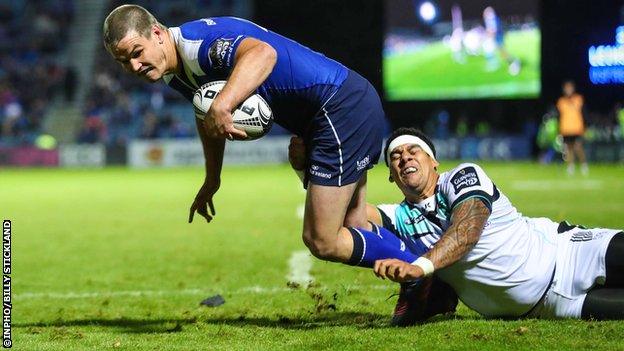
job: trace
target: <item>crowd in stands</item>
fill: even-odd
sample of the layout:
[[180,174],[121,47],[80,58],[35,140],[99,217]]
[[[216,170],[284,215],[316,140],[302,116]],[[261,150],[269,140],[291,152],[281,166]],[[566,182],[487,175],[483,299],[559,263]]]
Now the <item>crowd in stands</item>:
[[41,128],[52,101],[56,98],[69,100],[73,99],[73,90],[75,86],[75,74],[71,68],[59,64],[58,58],[66,46],[66,36],[74,15],[74,2],[70,0],[45,1],[7,0],[0,0],[0,146],[8,146],[32,143],[41,132]]
[[[42,133],[42,125],[54,102],[61,104],[73,101],[76,85],[76,72],[71,68],[58,63],[67,45],[67,36],[75,15],[75,0],[0,0],[0,146],[30,144]],[[110,58],[102,45],[98,45],[94,72],[84,105],[82,123],[75,140],[80,143],[103,143],[113,146],[125,146],[131,139],[185,138],[196,137],[192,106],[179,94],[162,83],[150,84],[124,72],[118,64]],[[176,0],[157,2],[142,0],[132,2],[150,9],[165,25],[176,26],[199,17],[230,15],[251,18],[252,0]],[[462,115],[454,116],[441,109],[431,116],[422,127],[436,138],[476,136],[492,136],[497,129],[484,120],[475,120]],[[624,140],[624,108],[618,104],[612,113],[606,114],[591,112],[587,114],[587,140]],[[537,125],[528,121],[521,134],[535,136]],[[111,0],[104,14],[125,1]],[[557,118],[556,113],[549,113],[550,118]]]
[[[81,143],[90,143],[101,142],[110,145],[125,145],[132,139],[181,138],[195,137],[196,130],[192,106],[177,92],[160,82],[152,84],[144,82],[138,78],[127,73],[108,55],[103,46],[99,46],[95,65],[96,70],[85,108],[83,124],[77,139]],[[167,26],[176,26],[188,21],[203,17],[226,15],[232,15],[250,18],[251,0],[173,0],[168,2],[136,1],[132,3],[143,6],[156,15],[159,21]],[[126,1],[111,1],[106,13]]]

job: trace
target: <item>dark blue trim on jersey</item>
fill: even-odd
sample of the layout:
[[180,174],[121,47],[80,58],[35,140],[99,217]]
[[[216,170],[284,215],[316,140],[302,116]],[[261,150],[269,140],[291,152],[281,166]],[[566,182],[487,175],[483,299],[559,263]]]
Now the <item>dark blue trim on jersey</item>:
[[491,213],[492,209],[492,196],[484,191],[480,190],[476,190],[465,193],[456,199],[451,207],[451,215],[454,208],[462,202],[471,198],[476,198],[481,200],[489,210]]
[[179,92],[188,100],[192,102],[194,93],[194,90],[193,90],[183,83],[181,79],[176,76],[174,76],[168,84],[169,86]]
[[496,185],[493,184],[494,189],[494,193],[492,198],[492,202],[493,202],[497,201],[500,197],[500,193],[496,186]]
[[382,222],[382,227],[383,227],[399,237],[400,237],[400,234],[392,222],[391,218],[386,215],[384,211],[377,207],[376,209],[380,215]]
[[210,61],[209,55],[209,51],[210,47],[213,43],[206,40],[204,40],[200,46],[199,50],[198,51],[198,62],[200,66],[200,67],[205,74],[208,74],[212,65]]

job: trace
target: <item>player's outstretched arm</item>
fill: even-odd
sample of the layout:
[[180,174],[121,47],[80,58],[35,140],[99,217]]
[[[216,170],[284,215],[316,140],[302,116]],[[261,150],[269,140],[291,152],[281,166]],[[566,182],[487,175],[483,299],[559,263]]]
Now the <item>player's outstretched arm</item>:
[[451,225],[429,252],[423,255],[433,263],[435,270],[444,268],[458,261],[470,251],[479,240],[485,225],[491,213],[490,209],[487,207],[483,201],[477,198],[471,198],[461,203],[452,211],[451,218]]
[[277,61],[277,52],[273,47],[262,41],[252,38],[245,38],[237,48],[234,59],[234,65],[231,74],[221,92],[215,99],[208,112],[205,121],[214,121],[214,130],[217,135],[223,137],[242,139],[246,138],[246,132],[234,128],[231,112],[238,106],[260,86],[267,78],[272,71]]
[[[429,252],[422,256],[426,258],[432,263],[435,270],[446,267],[456,262],[466,255],[474,246],[478,242],[486,222],[490,215],[491,211],[480,199],[475,198],[471,198],[459,204],[453,211],[451,215],[451,225]],[[415,265],[396,259],[377,260],[374,267],[375,274],[379,277],[383,279],[387,278],[394,281],[401,282],[416,280],[426,275],[420,265]]]
[[[197,194],[193,203],[190,209],[189,218],[189,223],[193,222],[194,213],[196,212],[203,216],[209,223],[216,214],[212,198],[219,188],[220,184],[220,177],[222,166],[225,143],[225,139],[221,138],[212,138],[208,136],[200,119],[196,119],[196,125],[202,144],[205,160],[206,173],[204,183]],[[210,215],[208,212],[208,207],[210,210]]]

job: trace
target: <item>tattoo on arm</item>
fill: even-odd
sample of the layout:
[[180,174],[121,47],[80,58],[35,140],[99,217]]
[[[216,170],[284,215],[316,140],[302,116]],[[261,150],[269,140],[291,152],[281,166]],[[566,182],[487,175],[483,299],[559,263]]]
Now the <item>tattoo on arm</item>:
[[459,204],[453,211],[451,218],[451,225],[429,252],[423,256],[427,258],[433,262],[435,269],[440,269],[448,266],[458,261],[471,250],[478,241],[480,237],[486,222],[491,212],[481,200],[476,198],[471,198]]

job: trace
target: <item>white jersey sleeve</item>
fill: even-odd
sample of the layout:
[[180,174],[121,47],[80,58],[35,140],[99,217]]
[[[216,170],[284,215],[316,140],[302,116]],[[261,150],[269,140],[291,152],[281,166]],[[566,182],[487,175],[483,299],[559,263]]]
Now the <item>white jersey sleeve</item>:
[[452,170],[443,174],[439,184],[439,190],[446,198],[451,211],[459,204],[464,201],[471,198],[478,198],[482,200],[491,211],[493,201],[497,196],[497,191],[492,181],[486,174],[480,166],[472,163],[463,163]]

